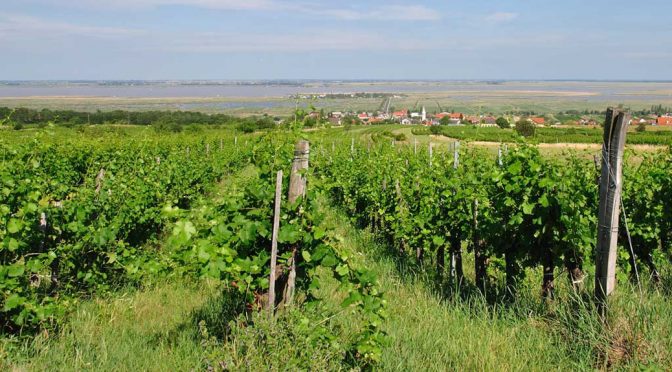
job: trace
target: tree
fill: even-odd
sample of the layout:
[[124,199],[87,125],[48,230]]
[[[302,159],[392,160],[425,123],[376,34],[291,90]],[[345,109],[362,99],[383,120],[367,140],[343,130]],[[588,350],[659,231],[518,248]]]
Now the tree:
[[636,131],[640,133],[641,133],[646,131],[646,123],[644,122],[640,122],[636,128]]
[[536,128],[535,124],[530,121],[529,119],[525,118],[521,118],[516,124],[515,129],[518,134],[524,137],[531,137],[535,135]]
[[510,124],[508,120],[507,119],[503,117],[500,117],[496,119],[496,123],[501,129],[510,128]]
[[450,121],[451,120],[449,116],[445,116],[440,119],[440,124],[443,125],[447,125],[451,124]]

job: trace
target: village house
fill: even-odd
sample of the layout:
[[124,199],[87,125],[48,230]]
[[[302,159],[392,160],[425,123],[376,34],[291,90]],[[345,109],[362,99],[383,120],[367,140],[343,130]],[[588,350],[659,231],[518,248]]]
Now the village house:
[[672,116],[660,116],[662,117],[658,117],[656,124],[660,126],[672,126]]
[[532,117],[528,119],[533,123],[538,126],[543,126],[545,123],[545,118],[541,117]]
[[478,124],[481,122],[481,118],[478,116],[466,116],[464,120],[465,120],[465,122],[473,124]]

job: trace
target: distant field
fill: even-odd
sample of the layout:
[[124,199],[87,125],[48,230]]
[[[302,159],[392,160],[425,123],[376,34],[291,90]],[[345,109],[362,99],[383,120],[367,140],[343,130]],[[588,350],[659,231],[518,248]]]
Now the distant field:
[[185,87],[156,88],[148,87],[143,91],[136,87],[126,91],[118,87],[108,91],[99,87],[95,90],[59,89],[53,88],[31,91],[23,91],[0,86],[0,106],[63,109],[87,111],[120,109],[135,110],[182,110],[227,113],[237,115],[286,115],[298,105],[305,108],[312,104],[319,109],[345,111],[372,111],[381,108],[384,99],[368,98],[346,98],[302,99],[297,101],[289,97],[293,94],[307,95],[352,92],[393,93],[399,95],[390,102],[393,109],[418,109],[424,105],[429,113],[450,110],[473,114],[490,112],[497,113],[508,111],[531,111],[543,113],[553,113],[569,110],[603,110],[607,107],[621,105],[636,110],[649,108],[654,105],[672,106],[672,83],[636,82],[501,82],[497,83],[477,82],[346,82],[342,83],[309,83],[292,86],[277,86],[241,87],[229,86],[201,88]]

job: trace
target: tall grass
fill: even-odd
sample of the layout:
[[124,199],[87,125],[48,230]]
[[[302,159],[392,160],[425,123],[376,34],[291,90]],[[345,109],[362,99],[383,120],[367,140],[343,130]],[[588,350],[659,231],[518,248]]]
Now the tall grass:
[[[669,299],[672,281],[668,280],[659,288],[645,283],[642,296],[629,282],[620,283],[610,303],[608,319],[603,323],[590,300],[590,277],[583,292],[575,293],[560,272],[556,284],[557,299],[549,301],[540,297],[540,270],[530,270],[513,300],[504,295],[496,272],[487,297],[468,285],[473,280],[472,257],[465,256],[466,284],[459,289],[432,273],[433,264],[422,267],[395,255],[370,232],[355,229],[340,212],[327,209],[331,225],[342,239],[342,248],[351,251],[353,259],[377,272],[387,299],[389,315],[383,327],[390,337],[377,370],[533,370],[672,370],[672,303]],[[235,296],[225,291],[221,283],[168,283],[162,282],[139,291],[127,290],[102,298],[85,301],[77,307],[67,325],[53,334],[42,334],[34,339],[4,338],[0,344],[0,370],[150,370],[337,370],[357,367],[342,363],[342,348],[352,336],[355,313],[341,310],[337,283],[327,283],[319,294],[335,316],[325,319],[315,319],[322,312],[309,309],[289,311],[273,321],[262,313],[251,313],[240,308]],[[327,326],[337,337],[330,338],[313,332],[316,321]]]

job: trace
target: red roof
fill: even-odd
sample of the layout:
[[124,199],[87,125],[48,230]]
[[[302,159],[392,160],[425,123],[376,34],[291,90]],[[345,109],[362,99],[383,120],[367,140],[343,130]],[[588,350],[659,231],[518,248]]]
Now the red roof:
[[545,124],[545,119],[542,117],[534,117],[529,119],[536,124]]
[[395,111],[393,114],[394,117],[407,117],[408,115],[408,110],[402,110],[400,111]]
[[662,116],[657,119],[657,125],[672,125],[672,116]]
[[362,113],[357,116],[361,119],[367,119],[369,117],[367,113]]
[[451,113],[450,116],[451,119],[461,119],[463,118],[463,114],[461,113]]
[[440,120],[441,119],[444,117],[451,115],[448,113],[443,112],[443,113],[436,114],[435,117],[435,118]]

